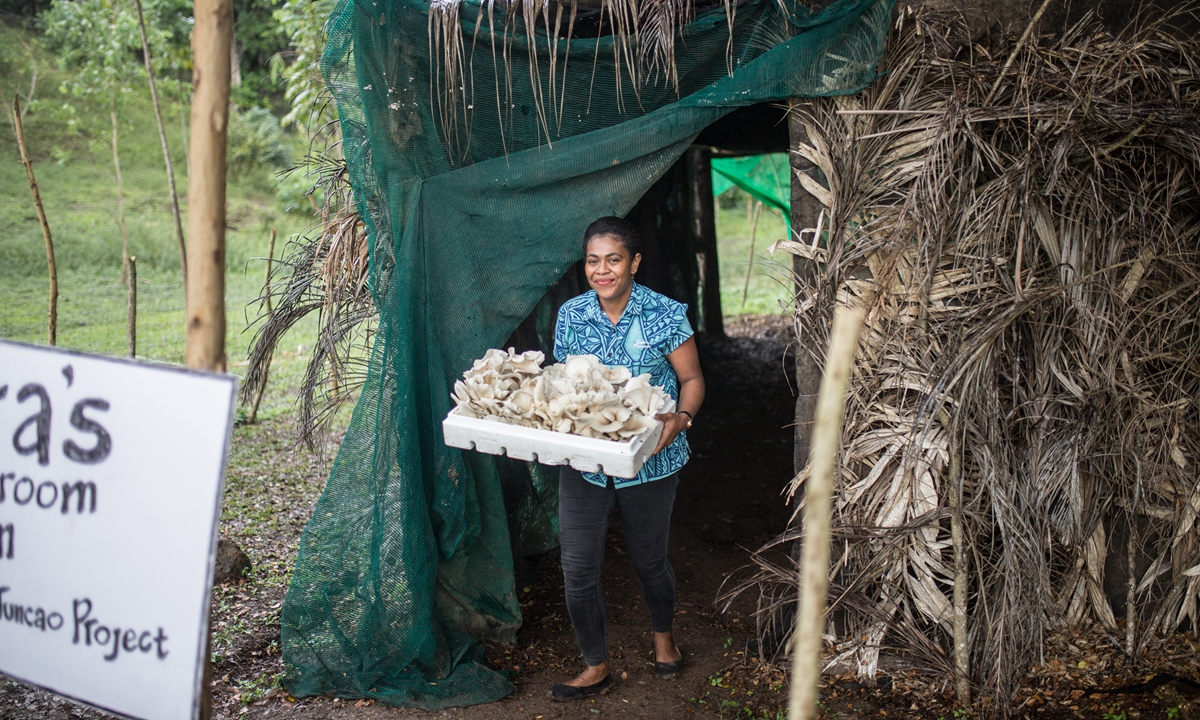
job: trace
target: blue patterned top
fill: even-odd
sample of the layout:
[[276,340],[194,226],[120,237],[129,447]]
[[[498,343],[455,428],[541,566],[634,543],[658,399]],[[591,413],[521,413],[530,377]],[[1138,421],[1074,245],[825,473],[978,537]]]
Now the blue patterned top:
[[[645,373],[651,374],[651,383],[660,386],[678,402],[679,394],[678,378],[667,356],[694,334],[686,315],[687,306],[634,282],[629,301],[618,323],[614,325],[602,309],[595,291],[591,290],[566,302],[560,309],[556,324],[554,356],[561,363],[570,355],[593,354],[608,366],[625,366],[635,376]],[[691,455],[684,431],[670,445],[649,458],[635,479],[613,478],[615,488],[635,485],[663,478],[680,471]],[[582,473],[588,481],[601,486],[608,485],[605,473]]]

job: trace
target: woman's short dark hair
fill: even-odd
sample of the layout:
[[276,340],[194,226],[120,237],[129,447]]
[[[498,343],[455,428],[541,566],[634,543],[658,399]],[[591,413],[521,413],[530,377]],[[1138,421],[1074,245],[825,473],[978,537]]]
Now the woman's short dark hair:
[[625,219],[613,216],[598,218],[588,226],[584,234],[583,247],[583,253],[586,257],[588,242],[594,237],[607,235],[615,237],[623,244],[631,259],[642,252],[642,240],[640,232],[635,224]]

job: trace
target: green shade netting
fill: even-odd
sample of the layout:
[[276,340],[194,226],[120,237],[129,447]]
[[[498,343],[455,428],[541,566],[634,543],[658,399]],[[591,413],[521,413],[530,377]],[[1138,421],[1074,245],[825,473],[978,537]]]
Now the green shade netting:
[[[891,16],[892,0],[841,0],[818,16],[789,0],[751,0],[738,4],[731,29],[724,6],[699,15],[675,37],[679,90],[655,74],[636,84],[615,37],[583,38],[549,40],[542,28],[529,35],[521,18],[506,19],[502,6],[436,1],[433,24],[429,5],[420,0],[343,0],[330,19],[322,70],[336,98],[350,178],[370,243],[370,288],[380,317],[366,381],[328,481],[300,543],[297,565],[281,614],[286,687],[295,695],[331,694],[430,709],[494,701],[514,690],[504,677],[483,665],[481,638],[512,642],[522,619],[514,585],[510,518],[498,458],[445,447],[439,423],[448,411],[453,381],[487,349],[501,344],[581,256],[580,240],[587,223],[603,215],[624,215],[708,125],[739,106],[793,97],[853,93],[873,79]],[[553,547],[553,471],[525,466],[521,521],[542,528],[520,543]],[[551,84],[551,45],[557,50]]]
[[714,196],[720,195],[733,187],[738,187],[756,199],[781,211],[785,219],[790,219],[790,165],[787,153],[773,153],[769,154],[732,158],[712,159],[712,183]]

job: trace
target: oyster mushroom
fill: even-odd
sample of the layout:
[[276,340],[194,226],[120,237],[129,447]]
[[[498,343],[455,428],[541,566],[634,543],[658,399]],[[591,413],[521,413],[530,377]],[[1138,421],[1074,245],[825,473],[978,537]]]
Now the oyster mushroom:
[[625,440],[652,429],[656,423],[654,413],[673,410],[675,403],[662,389],[652,384],[649,375],[634,377],[625,366],[607,367],[594,355],[569,356],[565,363],[540,368],[544,355],[535,351],[517,353],[511,347],[507,352],[493,349],[477,360],[456,384],[452,397],[462,415],[592,437]]

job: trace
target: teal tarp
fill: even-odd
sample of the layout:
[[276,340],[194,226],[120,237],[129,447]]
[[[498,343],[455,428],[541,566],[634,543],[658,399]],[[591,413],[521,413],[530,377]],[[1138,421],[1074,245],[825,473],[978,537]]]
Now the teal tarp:
[[[329,21],[323,70],[337,102],[351,184],[370,242],[370,287],[379,316],[368,376],[324,492],[301,539],[297,565],[281,614],[286,686],[293,694],[375,698],[392,705],[439,708],[491,701],[511,693],[510,683],[483,663],[480,639],[512,641],[521,618],[514,582],[508,521],[497,458],[445,447],[439,423],[449,409],[452,382],[489,348],[500,345],[580,257],[582,231],[595,217],[626,214],[707,126],[738,107],[792,97],[854,93],[874,78],[892,12],[892,0],[841,0],[817,16],[793,0],[748,0],[737,4],[732,28],[723,6],[697,16],[675,39],[679,88],[656,72],[640,78],[614,35],[571,39],[546,37],[545,26],[558,4],[547,4],[537,27],[526,28],[524,17],[505,17],[505,3],[461,3],[419,0],[343,0]],[[532,472],[527,491],[543,506],[552,501],[551,478]]]
[[758,200],[779,210],[785,219],[790,219],[790,168],[787,153],[772,153],[768,154],[733,158],[717,158],[712,161],[713,196],[720,195],[736,186]]

